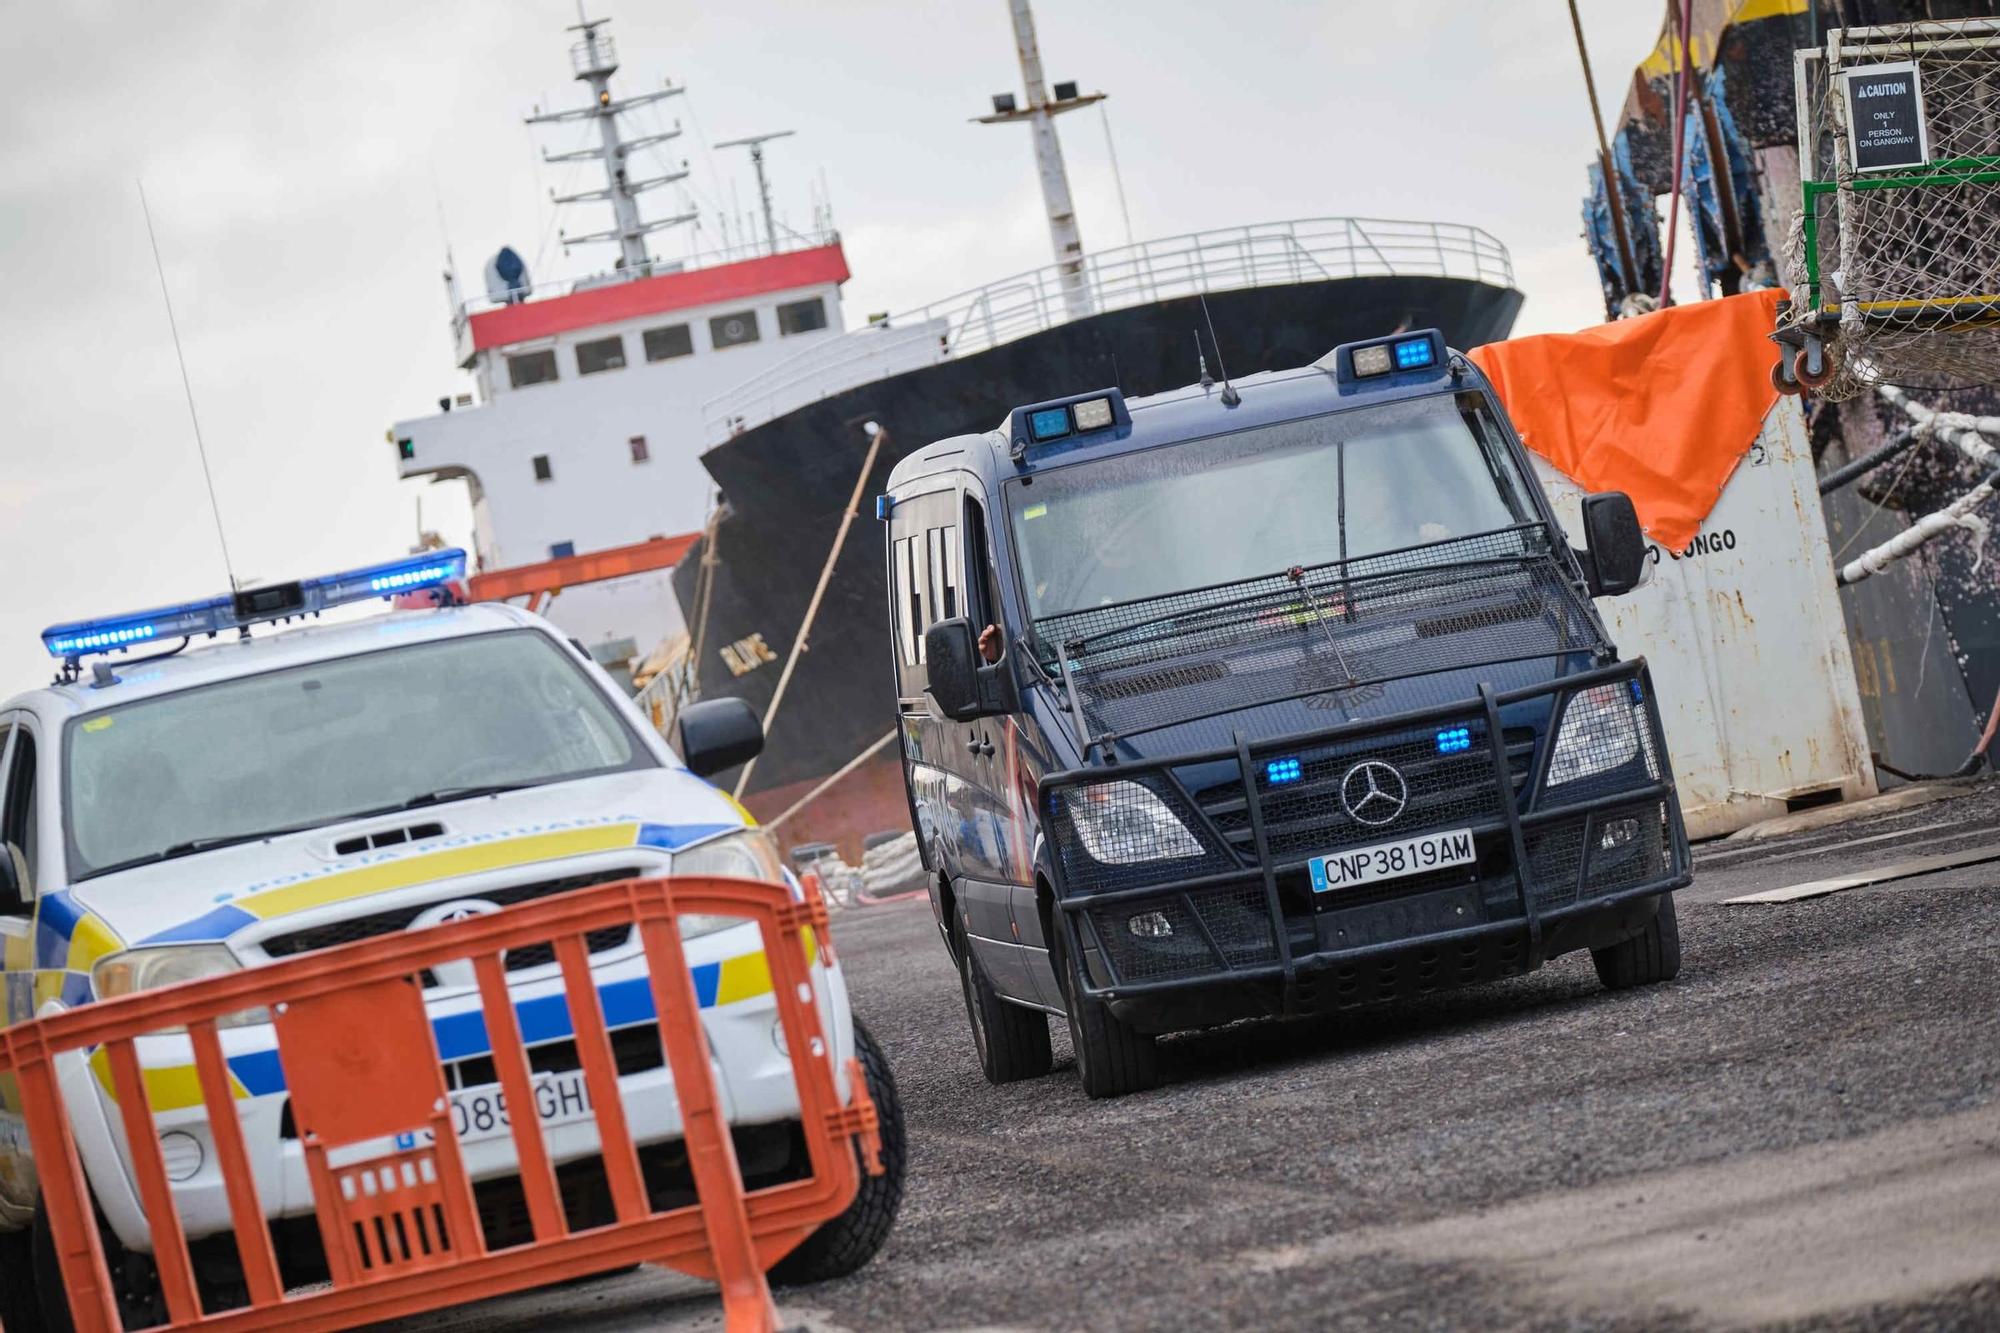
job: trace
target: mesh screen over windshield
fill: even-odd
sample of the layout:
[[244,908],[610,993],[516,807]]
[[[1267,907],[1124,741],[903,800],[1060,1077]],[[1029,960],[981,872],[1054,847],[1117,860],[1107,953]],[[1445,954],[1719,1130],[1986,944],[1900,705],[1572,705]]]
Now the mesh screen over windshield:
[[1091,735],[1129,735],[1259,704],[1326,694],[1354,694],[1393,678],[1575,651],[1597,642],[1585,605],[1554,555],[1546,528],[1532,525],[1041,619],[1034,626],[1043,661],[1054,672],[1068,662]]

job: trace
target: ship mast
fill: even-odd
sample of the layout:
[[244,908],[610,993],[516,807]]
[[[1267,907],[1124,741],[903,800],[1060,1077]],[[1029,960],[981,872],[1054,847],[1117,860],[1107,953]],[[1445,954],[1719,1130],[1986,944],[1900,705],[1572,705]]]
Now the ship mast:
[[1024,121],[1031,122],[1037,163],[1056,258],[1069,314],[1075,319],[1091,314],[1090,296],[1085,277],[1082,244],[1053,117],[1105,99],[1102,92],[1078,96],[1075,82],[1057,83],[1053,99],[1046,84],[1029,0],[1008,0],[1028,105],[1018,106],[1011,92],[993,95],[993,114],[977,118],[978,123],[991,124]]
[[565,111],[537,114],[526,118],[529,125],[597,121],[601,145],[562,153],[542,152],[545,163],[565,163],[599,158],[605,171],[606,187],[553,198],[557,204],[610,202],[615,224],[612,229],[580,236],[561,235],[564,246],[616,241],[621,251],[616,267],[629,276],[646,276],[652,263],[644,239],[649,234],[691,221],[698,215],[694,212],[648,221],[641,216],[638,194],[686,178],[687,168],[636,181],[628,173],[628,158],[633,152],[676,138],[681,132],[677,124],[672,130],[627,139],[620,133],[619,114],[678,95],[685,90],[674,86],[617,100],[610,91],[610,77],[619,67],[614,43],[609,35],[598,32],[609,20],[588,20],[579,1],[579,23],[565,30],[583,34],[570,50],[575,78],[588,84],[592,95],[590,105]]
[[765,169],[763,144],[771,140],[792,136],[793,130],[782,130],[718,143],[714,145],[717,150],[734,147],[747,147],[757,179],[765,228],[766,252],[774,255],[779,251],[774,213],[768,181]]

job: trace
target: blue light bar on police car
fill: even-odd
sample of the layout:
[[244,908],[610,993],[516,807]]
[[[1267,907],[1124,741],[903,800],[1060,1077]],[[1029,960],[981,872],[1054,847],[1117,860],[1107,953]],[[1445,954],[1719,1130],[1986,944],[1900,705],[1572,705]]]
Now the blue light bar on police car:
[[462,579],[467,559],[463,550],[452,548],[314,579],[242,590],[234,594],[191,603],[48,627],[41,636],[51,656],[67,659],[89,654],[115,652],[171,639],[216,634],[224,630],[317,613],[332,607],[434,588]]

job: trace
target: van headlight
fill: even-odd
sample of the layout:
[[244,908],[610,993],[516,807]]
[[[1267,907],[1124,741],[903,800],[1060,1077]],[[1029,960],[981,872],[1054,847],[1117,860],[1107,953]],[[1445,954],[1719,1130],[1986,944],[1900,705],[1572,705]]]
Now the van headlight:
[[1572,696],[1565,706],[1545,785],[1552,787],[1614,770],[1634,760],[1641,747],[1640,722],[1625,681],[1591,687]]
[[1123,780],[1061,789],[1062,808],[1089,856],[1103,864],[1128,865],[1201,856],[1204,848],[1197,838],[1154,792],[1137,783]]
[[[94,993],[101,999],[109,999],[168,986],[220,976],[239,970],[242,964],[227,947],[219,945],[177,945],[135,949],[107,955],[94,963],[91,974]],[[270,1022],[268,1009],[258,1007],[220,1015],[216,1020],[217,1028],[230,1028]],[[184,1027],[159,1028],[159,1032],[182,1032]]]
[[[704,875],[778,883],[786,883],[782,861],[767,830],[746,828],[677,851],[671,854],[670,875]],[[742,924],[745,918],[690,914],[679,917],[683,938],[695,938]]]

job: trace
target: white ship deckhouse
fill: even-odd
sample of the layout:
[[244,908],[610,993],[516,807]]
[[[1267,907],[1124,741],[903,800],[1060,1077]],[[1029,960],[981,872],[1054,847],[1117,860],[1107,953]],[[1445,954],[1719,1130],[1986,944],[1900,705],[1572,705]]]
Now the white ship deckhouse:
[[[476,564],[489,572],[700,531],[713,501],[712,483],[700,465],[703,401],[844,330],[839,289],[850,273],[838,238],[822,215],[807,235],[766,223],[763,235],[728,250],[667,262],[649,255],[646,235],[690,221],[693,214],[647,221],[637,195],[687,174],[679,170],[640,180],[633,154],[679,132],[628,137],[620,130],[619,115],[681,92],[674,87],[619,100],[609,88],[616,55],[601,19],[581,25],[571,64],[592,95],[584,108],[531,117],[530,123],[595,121],[601,142],[577,153],[546,155],[550,161],[601,158],[606,185],[557,202],[612,205],[614,226],[597,234],[564,237],[564,245],[615,244],[619,253],[613,270],[554,287],[532,288],[520,258],[504,249],[487,268],[485,296],[463,301],[455,275],[447,275],[458,364],[474,378],[473,392],[441,400],[439,414],[397,422],[389,432],[402,476],[465,481],[473,505]],[[680,619],[667,569],[564,589],[548,612],[607,665],[624,665],[679,629]]]

